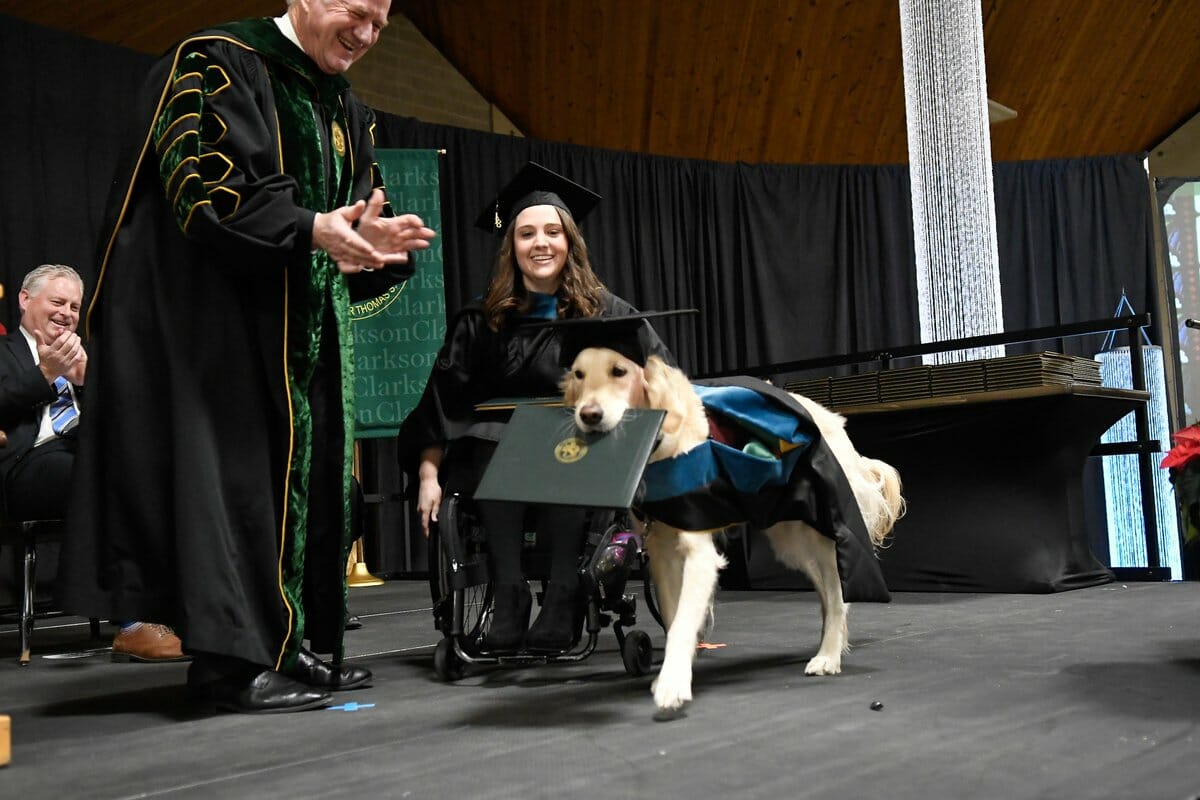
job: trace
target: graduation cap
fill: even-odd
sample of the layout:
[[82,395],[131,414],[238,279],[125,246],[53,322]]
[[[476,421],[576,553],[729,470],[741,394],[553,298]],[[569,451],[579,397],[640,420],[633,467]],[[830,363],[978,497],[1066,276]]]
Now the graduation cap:
[[650,324],[649,320],[667,317],[698,314],[698,309],[690,308],[665,311],[651,311],[609,316],[564,319],[534,324],[558,329],[562,337],[561,364],[567,368],[581,351],[590,347],[601,347],[611,349],[640,365],[644,366],[648,357],[660,346],[658,338]]
[[559,174],[533,162],[528,162],[499,192],[493,201],[485,207],[476,221],[476,226],[488,232],[503,233],[511,221],[524,210],[535,205],[551,205],[568,211],[576,222],[580,222],[595,206],[601,199],[599,195]]

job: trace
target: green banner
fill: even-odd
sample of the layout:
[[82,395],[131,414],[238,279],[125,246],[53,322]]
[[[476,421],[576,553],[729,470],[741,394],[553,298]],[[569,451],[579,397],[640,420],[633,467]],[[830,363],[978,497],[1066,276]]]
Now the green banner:
[[415,213],[440,235],[429,248],[416,255],[417,270],[412,278],[383,295],[351,306],[351,325],[354,337],[356,424],[355,438],[382,438],[396,435],[402,420],[414,408],[421,395],[445,333],[445,313],[438,150],[379,149],[375,152],[390,203],[396,214]]

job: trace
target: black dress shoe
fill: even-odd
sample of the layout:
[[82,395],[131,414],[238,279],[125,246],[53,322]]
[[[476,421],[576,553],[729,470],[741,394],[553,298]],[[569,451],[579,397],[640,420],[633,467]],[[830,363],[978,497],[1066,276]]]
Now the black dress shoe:
[[348,631],[361,629],[363,627],[363,623],[359,617],[355,615],[347,615],[345,620],[344,629]]
[[526,645],[531,649],[557,652],[568,649],[574,643],[579,626],[580,620],[577,609],[578,585],[572,586],[551,582],[547,587],[540,613],[525,637]]
[[328,692],[312,688],[291,679],[273,670],[265,669],[247,678],[240,675],[232,675],[203,683],[195,683],[189,680],[189,689],[195,699],[215,706],[219,709],[250,714],[282,713],[302,711],[324,707],[332,701],[332,695]]
[[322,660],[306,648],[301,648],[296,664],[284,673],[289,678],[311,687],[333,691],[349,690],[363,688],[369,685],[372,679],[372,673],[365,668],[346,665],[335,666]]
[[515,650],[520,647],[527,628],[532,604],[532,597],[527,583],[496,584],[493,597],[493,617],[484,641],[485,647],[490,650]]

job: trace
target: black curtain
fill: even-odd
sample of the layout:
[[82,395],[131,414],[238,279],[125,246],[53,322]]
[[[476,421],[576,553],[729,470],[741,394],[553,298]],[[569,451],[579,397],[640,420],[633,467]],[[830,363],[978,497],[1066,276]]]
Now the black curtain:
[[[997,164],[994,174],[1001,284],[1005,326],[1009,331],[1113,316],[1123,290],[1138,313],[1154,311],[1154,218],[1153,195],[1141,155],[1120,155],[1111,157]],[[1063,352],[1092,356],[1101,347],[1103,336],[1066,340]],[[1171,331],[1171,320],[1155,320],[1154,331]],[[1158,332],[1153,341],[1162,342]]]
[[3,82],[4,111],[0,116],[0,151],[3,155],[3,180],[0,197],[0,280],[6,289],[0,319],[11,331],[19,321],[17,296],[23,274],[41,263],[62,263],[75,267],[85,279],[86,303],[94,286],[96,246],[119,156],[136,136],[130,118],[134,96],[153,60],[146,55],[0,16],[0,78]]
[[[376,141],[382,147],[433,147],[446,149],[443,191],[448,306],[452,311],[482,292],[495,250],[495,238],[472,225],[497,188],[527,160],[536,160],[594,189],[605,198],[584,224],[589,249],[603,280],[617,293],[645,310],[695,306],[703,312],[694,328],[665,332],[685,368],[697,374],[745,369],[806,358],[916,343],[920,340],[908,166],[835,166],[727,164],[656,157],[470,131],[381,114]],[[1151,309],[1153,274],[1151,195],[1140,155],[995,164],[998,245],[1005,327],[1014,330],[1111,317],[1123,290],[1139,312]],[[1066,340],[1064,350],[1074,354],[1095,354],[1103,336]]]

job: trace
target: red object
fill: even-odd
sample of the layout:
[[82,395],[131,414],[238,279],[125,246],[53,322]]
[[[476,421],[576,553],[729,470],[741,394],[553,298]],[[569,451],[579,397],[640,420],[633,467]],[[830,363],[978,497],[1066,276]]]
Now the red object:
[[1169,468],[1182,467],[1194,458],[1200,455],[1200,423],[1182,429],[1173,435],[1174,446],[1166,455],[1160,465],[1161,468]]
[[737,423],[714,411],[709,410],[706,414],[709,428],[709,438],[718,442],[740,450],[748,440],[748,435]]

